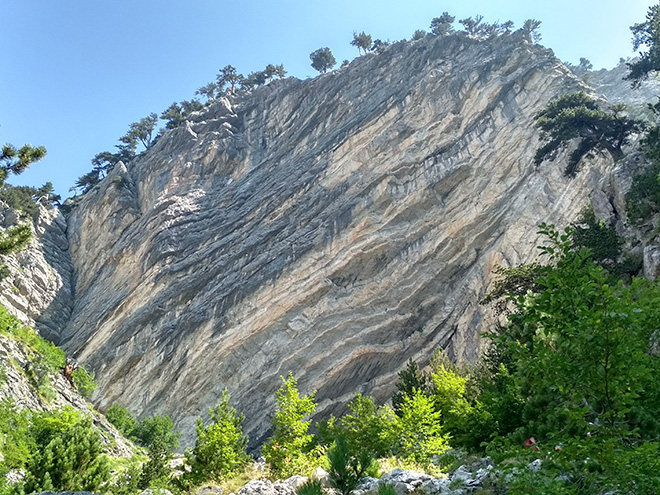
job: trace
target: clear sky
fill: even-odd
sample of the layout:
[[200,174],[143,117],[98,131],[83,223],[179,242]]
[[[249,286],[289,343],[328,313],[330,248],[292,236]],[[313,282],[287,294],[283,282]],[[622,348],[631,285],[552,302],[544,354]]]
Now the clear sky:
[[357,49],[349,45],[354,31],[365,31],[374,38],[393,41],[410,37],[416,29],[428,30],[431,19],[446,11],[460,19],[481,14],[486,22],[513,20],[517,29],[528,18],[541,20],[542,44],[553,49],[561,60],[577,63],[579,57],[588,57],[596,68],[615,66],[620,57],[632,56],[629,25],[643,21],[651,0],[298,0],[0,0],[0,52],[5,67],[0,76],[0,143],[45,145],[48,156],[11,182],[38,186],[49,180],[64,198],[77,178],[92,169],[90,160],[98,151],[113,151],[118,138],[126,133],[129,125],[152,112],[160,113],[173,102],[192,98],[196,89],[214,80],[219,68],[231,63],[242,74],[263,69],[267,63],[283,64],[290,75],[303,78],[316,76],[310,65],[309,54],[319,47],[329,47],[338,61],[357,57]]

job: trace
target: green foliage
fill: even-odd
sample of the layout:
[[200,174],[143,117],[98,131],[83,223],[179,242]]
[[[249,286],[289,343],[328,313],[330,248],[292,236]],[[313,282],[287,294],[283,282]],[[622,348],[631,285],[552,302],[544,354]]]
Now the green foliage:
[[33,417],[30,433],[35,445],[35,450],[26,467],[26,476],[23,489],[27,493],[50,490],[57,491],[96,491],[108,480],[110,473],[106,456],[102,452],[102,441],[99,433],[92,428],[91,418],[83,418],[70,408],[56,413],[42,413]]
[[187,119],[193,112],[201,110],[203,106],[198,100],[192,99],[194,100],[185,100],[180,103],[173,102],[160,116],[160,119],[167,121],[166,126],[167,129],[172,129],[184,124]]
[[429,398],[421,390],[416,390],[412,396],[405,395],[399,422],[399,439],[400,445],[398,453],[404,458],[420,464],[427,465],[432,462],[432,457],[446,452],[449,448],[448,437],[443,431],[441,423],[441,413],[435,410],[433,399]]
[[377,407],[372,398],[356,394],[348,405],[349,412],[337,421],[334,417],[317,425],[322,445],[332,445],[340,436],[347,442],[349,450],[359,457],[363,451],[374,457],[386,456],[391,454],[398,439],[398,421],[394,412],[390,407],[386,406]]
[[3,462],[0,465],[0,479],[11,469],[23,468],[30,458],[32,448],[30,439],[28,435],[29,419],[29,413],[26,411],[18,411],[11,399],[4,399],[0,401],[0,452],[4,458]]
[[592,208],[588,208],[583,210],[572,230],[571,239],[574,248],[578,250],[582,248],[589,249],[594,262],[610,269],[614,268],[617,261],[620,255],[623,244],[623,240],[616,232],[614,228],[602,221],[597,220]]
[[355,32],[353,34],[353,39],[350,44],[358,48],[359,54],[362,55],[363,50],[365,54],[369,51],[372,45],[372,40],[371,36],[367,34],[364,31],[359,33]]
[[153,443],[158,443],[167,448],[173,450],[179,448],[179,439],[181,435],[178,431],[174,430],[174,425],[172,420],[169,416],[161,415],[153,415],[155,416],[142,418],[135,427],[130,436],[135,439],[140,445],[149,448]]
[[398,380],[396,383],[397,392],[392,396],[392,406],[397,415],[401,415],[401,409],[405,396],[412,396],[416,390],[421,391],[427,395],[433,394],[433,383],[429,374],[424,372],[420,371],[418,364],[411,358],[408,362],[405,369],[401,370],[398,374]]
[[80,366],[73,371],[72,376],[73,382],[78,392],[84,397],[89,399],[97,387],[94,372],[88,372],[84,366]]
[[235,93],[236,86],[243,80],[243,76],[237,73],[236,69],[232,65],[228,65],[221,69],[216,77],[218,90],[221,92],[225,92],[225,86],[229,86],[228,90]]
[[142,466],[142,470],[137,483],[137,487],[141,490],[151,487],[159,487],[166,486],[170,474],[169,463],[173,456],[172,452],[168,446],[163,442],[161,438],[155,438],[149,445],[147,449],[148,455],[148,461]]
[[24,325],[16,318],[8,313],[4,307],[0,306],[0,334],[7,335],[18,340],[27,346],[40,356],[39,359],[40,364],[47,367],[50,372],[61,370],[65,364],[65,353],[51,342],[48,341],[39,336],[33,329]]
[[426,31],[422,30],[416,30],[413,34],[411,40],[411,41],[415,41],[423,39],[427,35]]
[[528,42],[533,43],[539,43],[541,39],[541,35],[539,31],[540,26],[542,23],[541,21],[533,19],[525,20],[521,29],[524,35]]
[[466,33],[473,36],[477,36],[481,34],[480,28],[483,18],[480,14],[474,17],[475,18],[470,17],[460,20],[459,22],[463,27]]
[[[518,310],[509,316],[510,323],[494,340],[500,351],[502,377],[509,391],[502,393],[525,398],[521,421],[521,435],[532,435],[543,438],[560,432],[571,435],[583,435],[596,426],[604,437],[609,435],[653,437],[660,426],[654,414],[645,414],[660,404],[660,392],[652,377],[658,368],[658,361],[648,353],[649,341],[656,327],[660,287],[645,280],[634,279],[629,286],[621,282],[612,284],[608,273],[593,261],[588,249],[574,249],[570,241],[573,231],[567,228],[562,234],[552,226],[542,225],[540,230],[551,242],[541,248],[553,263],[543,268],[536,281],[540,289],[535,293],[511,296]],[[491,388],[490,402],[497,395]],[[510,396],[510,402],[514,404],[518,401]]]
[[[26,248],[29,244],[32,238],[32,228],[30,224],[26,223],[24,224],[19,224],[8,228],[0,233],[0,255],[8,255]],[[3,278],[9,274],[8,270],[3,263],[2,266],[6,268],[3,271]]]
[[377,495],[397,495],[396,489],[395,488],[392,484],[386,483],[379,483],[377,491]]
[[573,177],[577,172],[582,159],[593,155],[597,151],[607,151],[615,161],[623,157],[622,146],[628,142],[631,135],[641,131],[643,127],[641,122],[626,117],[623,113],[625,107],[621,105],[614,105],[607,111],[600,109],[598,103],[583,92],[579,92],[564,95],[548,104],[546,108],[536,115],[536,125],[541,131],[541,138],[544,144],[536,153],[534,162],[538,165],[547,160],[554,160],[558,153],[567,147],[573,139],[578,139],[578,144],[571,153],[564,174]]
[[143,462],[142,456],[133,456],[123,462],[127,465],[113,466],[113,473],[110,481],[104,488],[104,492],[114,495],[133,495],[140,492],[139,485],[142,477],[143,469],[142,470]]
[[210,426],[204,426],[202,419],[198,418],[196,427],[197,439],[189,460],[192,469],[191,476],[198,481],[219,480],[232,476],[246,466],[250,459],[246,452],[248,437],[242,434],[242,424],[244,416],[237,413],[235,409],[229,406],[230,396],[226,388],[219,403],[213,408],[209,408]]
[[637,60],[628,64],[629,74],[624,78],[631,81],[633,88],[637,87],[647,78],[649,73],[660,70],[660,5],[653,5],[648,8],[645,22],[635,24],[630,28],[633,35],[633,49],[636,51],[643,47],[647,49],[646,51],[641,51]]
[[652,164],[640,174],[634,177],[629,192],[625,195],[626,203],[626,212],[632,223],[639,225],[647,221],[656,213],[660,210],[660,183],[659,179],[660,169],[660,160],[654,160]]
[[0,175],[0,179],[5,180],[9,172],[13,173],[17,175],[24,171],[33,163],[42,159],[46,154],[46,148],[42,146],[36,147],[29,145],[25,145],[18,149],[10,144],[5,144],[2,148],[0,155],[0,168],[2,172]]
[[297,495],[323,495],[323,487],[320,481],[311,479],[310,479],[298,487],[296,491]]
[[137,428],[138,422],[130,411],[118,403],[115,403],[109,408],[105,414],[107,420],[124,436],[128,438],[132,438],[134,430]]
[[367,470],[374,463],[374,459],[368,452],[363,449],[359,455],[353,455],[350,450],[348,443],[343,436],[339,436],[335,441],[332,447],[328,450],[327,455],[330,465],[328,473],[331,486],[336,489],[343,495],[349,495],[357,486],[361,477],[365,475]]
[[453,31],[452,25],[455,20],[455,17],[450,15],[448,12],[443,12],[443,14],[439,17],[432,19],[430,27],[431,33],[437,36],[443,36],[449,34]]
[[300,397],[297,387],[297,381],[290,372],[287,379],[281,376],[283,384],[277,392],[277,409],[272,420],[273,434],[262,447],[262,454],[268,463],[270,472],[276,477],[285,478],[304,471],[309,461],[308,454],[313,438],[308,432],[311,421],[306,419],[315,411],[314,392],[308,396]]
[[464,447],[474,450],[478,449],[482,442],[486,441],[495,429],[497,428],[492,416],[478,400],[468,400],[466,393],[466,386],[468,382],[468,378],[460,376],[450,365],[441,364],[435,368],[431,376],[434,384],[435,392],[433,397],[435,411],[439,412],[444,431],[449,434],[454,447]]
[[332,68],[336,64],[336,60],[328,47],[324,47],[316,50],[310,54],[311,66],[316,70],[322,73],[325,73]]

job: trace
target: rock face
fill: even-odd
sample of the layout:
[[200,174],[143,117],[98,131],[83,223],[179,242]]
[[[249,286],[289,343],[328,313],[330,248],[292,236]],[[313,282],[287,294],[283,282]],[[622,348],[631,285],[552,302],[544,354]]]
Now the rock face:
[[[217,402],[226,386],[237,408],[246,414],[245,428],[255,443],[266,433],[281,376],[292,370],[303,393],[317,388],[320,414],[336,413],[358,390],[384,401],[392,391],[396,374],[410,357],[425,362],[438,345],[460,360],[477,356],[480,332],[488,322],[487,309],[479,306],[495,265],[524,263],[536,256],[537,225],[543,221],[564,225],[573,220],[612,164],[605,156],[592,161],[573,181],[563,177],[561,164],[532,165],[538,137],[533,125],[534,115],[559,94],[585,88],[547,49],[527,43],[517,34],[481,42],[461,34],[392,44],[382,54],[362,56],[343,69],[308,80],[278,80],[244,98],[221,99],[181,127],[167,132],[150,150],[126,166],[120,165],[71,212],[66,230],[72,271],[70,287],[61,283],[71,317],[42,316],[41,327],[95,372],[99,381],[98,404],[103,410],[117,400],[137,413],[169,413],[190,444],[195,418]],[[70,314],[51,304],[55,315]]]
[[[39,325],[42,334],[52,339],[57,337],[60,329],[69,318],[73,301],[71,282],[73,268],[68,250],[67,228],[66,221],[58,210],[41,207],[33,222],[35,236],[28,248],[4,259],[10,274],[0,281],[0,304],[6,307],[8,311],[26,324],[32,326]],[[9,228],[28,219],[20,219],[16,211],[0,203],[0,227]]]

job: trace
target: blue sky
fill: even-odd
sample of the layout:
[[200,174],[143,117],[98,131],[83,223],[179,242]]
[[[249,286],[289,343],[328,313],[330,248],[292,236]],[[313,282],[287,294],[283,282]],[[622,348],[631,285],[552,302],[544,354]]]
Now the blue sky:
[[528,18],[541,20],[542,44],[553,49],[560,59],[576,63],[581,56],[589,58],[596,68],[615,66],[620,57],[632,56],[629,25],[643,21],[651,0],[448,0],[341,0],[337,1],[285,0],[0,0],[0,48],[5,68],[0,78],[0,143],[46,145],[48,156],[11,182],[38,186],[49,180],[64,198],[77,178],[91,169],[90,159],[99,151],[113,151],[118,138],[126,132],[129,125],[152,112],[160,113],[173,102],[192,98],[196,89],[213,80],[221,67],[231,63],[241,74],[263,69],[267,63],[283,64],[288,73],[299,78],[314,77],[316,73],[310,66],[309,53],[320,47],[329,46],[338,61],[357,57],[357,50],[349,44],[354,31],[365,31],[375,37],[392,41],[410,37],[416,29],[428,30],[431,19],[446,11],[460,19],[481,14],[487,22],[513,20],[517,29]]

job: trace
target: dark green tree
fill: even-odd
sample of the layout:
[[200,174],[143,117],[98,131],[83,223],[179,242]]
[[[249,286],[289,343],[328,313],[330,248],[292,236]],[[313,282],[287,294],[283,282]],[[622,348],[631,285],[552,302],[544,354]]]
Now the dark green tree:
[[331,447],[327,452],[330,468],[328,473],[331,486],[336,489],[343,495],[349,495],[357,486],[360,480],[367,472],[374,460],[368,451],[363,450],[359,455],[355,455],[351,452],[347,441],[343,436],[339,436]]
[[527,19],[523,24],[521,29],[527,41],[531,43],[539,43],[541,39],[541,35],[539,31],[541,21],[533,19]]
[[278,70],[276,66],[272,64],[268,64],[265,68],[263,72],[264,75],[267,80],[268,83],[272,82],[273,76],[274,78],[277,74]]
[[207,101],[211,101],[215,99],[219,88],[218,84],[212,82],[203,86],[196,90],[195,94],[205,97]]
[[98,169],[94,169],[89,172],[78,178],[71,189],[71,190],[75,191],[79,189],[81,190],[82,194],[85,194],[101,181],[101,178]]
[[462,24],[464,29],[466,33],[473,36],[477,36],[481,34],[480,27],[483,20],[483,16],[477,14],[474,18],[470,17],[460,20],[459,19],[459,23]]
[[161,415],[156,415],[149,417],[145,417],[140,420],[133,431],[133,436],[141,446],[148,447],[156,441],[160,443],[165,447],[172,450],[177,449],[179,445],[180,432],[176,431],[172,420],[169,416]]
[[18,149],[10,144],[4,144],[0,158],[0,180],[6,179],[8,173],[20,174],[28,168],[30,164],[40,160],[46,155],[46,150],[44,146],[34,147],[30,145],[25,145]]
[[225,86],[229,85],[229,90],[233,93],[235,92],[236,86],[240,83],[242,76],[238,74],[235,68],[230,65],[228,65],[221,69],[216,78],[219,89],[222,91],[224,90]]
[[355,32],[353,34],[353,39],[350,44],[358,48],[359,54],[360,56],[364,50],[365,55],[369,51],[372,45],[372,40],[371,36],[367,34],[364,31],[359,33]]
[[371,49],[371,51],[373,51],[380,54],[384,51],[386,47],[390,45],[390,43],[386,41],[383,41],[379,39],[375,39],[373,43]]
[[443,12],[441,16],[432,19],[430,27],[432,34],[439,36],[444,36],[451,33],[453,29],[452,25],[455,20],[455,17],[450,15],[448,12]]
[[82,418],[71,410],[55,413],[43,413],[33,418],[30,433],[36,446],[35,450],[27,466],[24,487],[26,493],[41,491],[86,491],[97,492],[102,484],[109,479],[110,471],[107,459],[103,452],[101,436],[92,426],[92,418]]
[[649,73],[660,70],[660,5],[651,5],[648,10],[645,21],[641,23],[635,24],[630,28],[633,35],[633,48],[636,52],[642,48],[646,48],[646,51],[640,51],[639,58],[637,61],[627,63],[629,72],[625,79],[631,81],[633,87],[638,87],[643,80],[647,78]]
[[310,54],[311,66],[316,70],[322,73],[326,73],[328,69],[329,71],[335,65],[336,61],[333,55],[328,47],[324,47],[316,50]]
[[279,79],[283,79],[286,76],[287,72],[284,68],[284,64],[278,64],[280,65],[275,65],[275,74],[273,74],[279,78]]
[[416,41],[422,39],[427,35],[426,31],[422,30],[416,30],[413,34],[411,41]]
[[597,151],[607,151],[615,161],[623,156],[622,146],[626,144],[632,134],[640,132],[644,125],[639,121],[628,118],[624,113],[624,105],[614,105],[607,111],[602,110],[594,99],[582,92],[578,92],[564,95],[548,104],[546,108],[536,115],[536,125],[541,131],[541,138],[544,144],[536,153],[534,162],[538,165],[547,160],[553,160],[560,151],[566,148],[573,139],[578,139],[576,148],[570,155],[565,170],[565,174],[572,177],[577,173],[581,160]]
[[401,408],[404,402],[405,396],[412,396],[417,389],[429,397],[434,393],[433,383],[429,374],[420,370],[418,364],[411,358],[407,363],[405,368],[398,372],[398,380],[395,385],[397,390],[392,397],[392,406],[397,415],[401,415]]

